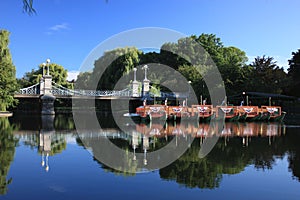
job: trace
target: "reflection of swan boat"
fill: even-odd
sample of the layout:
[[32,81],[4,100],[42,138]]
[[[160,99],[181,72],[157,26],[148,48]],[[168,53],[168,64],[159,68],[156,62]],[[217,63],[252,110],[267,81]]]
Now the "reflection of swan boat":
[[158,137],[169,135],[167,136],[178,135],[190,135],[193,137],[211,137],[216,134],[220,137],[256,137],[277,136],[281,135],[281,124],[274,122],[270,123],[260,122],[248,122],[244,123],[234,122],[219,123],[217,122],[194,124],[196,123],[180,123],[176,125],[167,123],[165,125],[153,123],[149,126],[142,124],[136,126],[136,130],[141,133],[151,136],[160,136]]

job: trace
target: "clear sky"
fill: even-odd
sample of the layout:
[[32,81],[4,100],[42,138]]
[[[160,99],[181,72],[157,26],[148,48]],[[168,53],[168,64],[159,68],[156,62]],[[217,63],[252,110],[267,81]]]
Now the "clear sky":
[[235,46],[246,52],[251,62],[254,57],[265,55],[274,57],[280,66],[287,68],[287,60],[291,58],[291,53],[300,48],[300,0],[147,0],[38,0],[34,0],[34,7],[37,13],[30,16],[22,11],[23,4],[21,0],[2,0],[0,4],[0,29],[6,29],[11,32],[10,39],[10,48],[14,63],[17,69],[17,77],[22,77],[24,73],[35,68],[49,58],[54,62],[63,66],[70,71],[78,71],[82,63],[91,50],[106,39],[116,34],[130,29],[146,27],[158,27],[172,29],[187,35],[206,33],[216,34],[222,41],[225,46]]

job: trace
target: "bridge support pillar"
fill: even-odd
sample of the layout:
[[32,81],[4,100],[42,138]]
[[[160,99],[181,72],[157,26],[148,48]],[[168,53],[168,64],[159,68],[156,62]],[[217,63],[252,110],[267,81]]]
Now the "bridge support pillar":
[[42,103],[41,114],[44,115],[55,115],[54,106],[54,102],[56,98],[51,94],[46,94],[41,96],[40,95],[41,105]]
[[51,94],[52,86],[52,76],[50,75],[44,75],[43,77],[44,85],[42,87],[43,90],[43,94]]
[[[42,80],[43,78],[43,82],[41,86],[41,91],[40,91],[42,95],[40,96],[41,104],[41,114],[44,115],[55,115],[54,106],[55,97],[52,93],[52,76],[51,76],[48,71],[47,75],[43,75]],[[49,71],[49,68],[48,69]]]
[[138,89],[139,85],[138,80],[137,82],[136,80],[132,82],[132,92],[133,90],[132,96],[135,97],[139,97],[139,94]]
[[143,82],[143,96],[149,93],[150,89],[150,80],[146,79],[144,79]]

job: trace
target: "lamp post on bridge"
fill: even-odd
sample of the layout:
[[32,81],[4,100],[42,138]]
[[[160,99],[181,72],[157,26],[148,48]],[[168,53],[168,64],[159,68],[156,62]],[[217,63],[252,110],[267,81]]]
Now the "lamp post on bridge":
[[139,96],[138,91],[138,85],[139,85],[137,80],[136,79],[136,74],[137,68],[133,68],[134,74],[134,79],[132,83],[132,91],[133,89],[132,94],[133,97],[138,97]]
[[49,67],[50,61],[49,57],[46,61],[47,67],[47,76],[49,76],[50,75],[49,70],[50,72]]
[[145,77],[143,81],[143,96],[147,94],[150,90],[150,80],[147,79],[147,70],[150,68],[146,65],[145,64],[142,68],[145,72]]
[[188,88],[188,93],[186,99],[186,106],[188,106],[188,100],[190,96],[190,89],[192,81],[188,81],[188,85],[189,83]]

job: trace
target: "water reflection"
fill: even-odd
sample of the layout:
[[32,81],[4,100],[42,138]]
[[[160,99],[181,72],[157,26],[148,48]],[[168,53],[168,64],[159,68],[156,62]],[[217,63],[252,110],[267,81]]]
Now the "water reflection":
[[8,189],[7,190],[8,185],[13,181],[12,177],[7,177],[10,167],[15,155],[15,148],[18,142],[18,141],[13,135],[13,130],[18,128],[10,124],[9,120],[6,118],[1,118],[0,116],[0,195],[2,194],[6,194]]
[[[300,136],[296,131],[300,129],[287,129],[284,124],[276,123],[260,123],[256,122],[240,123],[227,122],[221,126],[217,123],[190,123],[186,122],[179,124],[162,124],[158,123],[148,124],[127,124],[126,130],[121,130],[115,126],[107,127],[101,130],[89,129],[79,134],[73,129],[75,127],[71,118],[57,117],[54,119],[48,119],[40,124],[38,130],[11,130],[6,131],[7,134],[1,134],[1,142],[11,137],[12,131],[16,137],[22,139],[24,145],[29,145],[37,149],[37,153],[41,156],[41,165],[47,172],[50,168],[48,160],[53,156],[60,153],[67,148],[68,137],[76,137],[77,145],[85,146],[94,156],[95,161],[99,163],[101,167],[116,174],[129,175],[134,175],[139,172],[153,170],[153,163],[160,159],[164,159],[164,157],[150,158],[148,154],[163,148],[172,142],[172,148],[176,148],[184,143],[189,145],[189,149],[180,157],[174,162],[166,167],[159,170],[160,178],[175,181],[188,187],[209,188],[214,188],[219,187],[224,174],[237,174],[244,170],[247,166],[252,165],[256,168],[264,170],[270,169],[274,166],[276,159],[281,159],[285,156],[288,156],[289,167],[295,179],[300,180],[300,148],[297,141],[300,141]],[[102,160],[97,160],[97,154],[103,154],[103,146],[117,146],[127,153],[120,159],[114,160],[114,164],[119,168],[113,169],[103,164]],[[220,137],[217,143],[211,152],[205,158],[200,159],[198,154],[204,139],[217,136]],[[8,169],[13,156],[15,140],[11,139],[12,145],[8,145],[5,152],[3,145],[0,146],[1,150],[0,158],[5,157],[1,155],[9,152],[11,156],[8,163]],[[1,174],[1,189],[10,182],[5,173],[4,180]],[[115,159],[112,155],[107,154],[105,159]],[[101,118],[99,121],[104,124],[106,119]],[[25,127],[22,123],[18,127]],[[60,123],[61,119],[65,123]],[[13,126],[9,125],[7,127],[11,128]],[[104,138],[110,138],[106,141]]]

